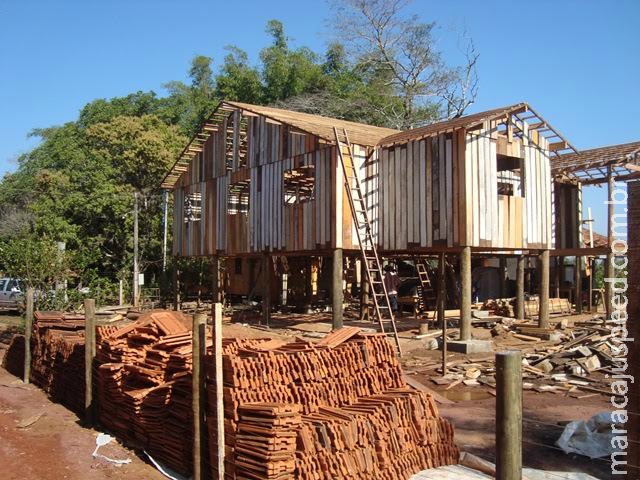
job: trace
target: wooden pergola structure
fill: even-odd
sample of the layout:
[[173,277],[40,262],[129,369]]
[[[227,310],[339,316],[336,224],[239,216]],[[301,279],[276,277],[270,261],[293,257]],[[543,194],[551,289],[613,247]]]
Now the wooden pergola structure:
[[[614,195],[616,182],[623,182],[640,179],[640,142],[630,142],[630,143],[606,146],[561,155],[553,168],[554,177],[561,182],[575,185],[579,188],[590,185],[606,185],[608,203],[606,244],[594,247],[582,247],[572,251],[556,252],[575,255],[577,259],[584,255],[590,256],[605,255],[605,275],[609,278],[613,277],[614,269],[612,262],[615,255],[613,249],[617,227],[623,227],[626,235],[627,224],[617,226],[615,210],[615,200]],[[608,315],[612,312],[610,283],[606,283],[605,304]]]

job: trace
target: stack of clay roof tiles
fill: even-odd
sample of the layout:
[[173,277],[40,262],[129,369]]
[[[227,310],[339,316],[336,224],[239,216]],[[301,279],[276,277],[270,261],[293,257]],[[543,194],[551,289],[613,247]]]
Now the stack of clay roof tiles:
[[[287,478],[314,479],[406,479],[422,469],[458,462],[458,451],[453,442],[453,430],[450,424],[439,416],[433,400],[429,395],[409,389],[402,379],[401,369],[392,346],[381,335],[363,335],[357,330],[345,328],[328,335],[321,343],[313,344],[299,340],[289,343],[272,340],[223,340],[223,364],[226,450],[225,463],[225,478],[254,479]],[[247,408],[263,409],[265,404],[272,408],[298,406],[302,414],[300,425],[296,428],[295,475],[281,471],[280,457],[271,462],[271,458],[262,451],[255,451],[248,457],[244,434]],[[254,431],[253,446],[269,444],[279,433]],[[215,422],[210,422],[210,464],[216,465],[216,447]],[[207,363],[209,377],[209,409],[215,405],[211,358]],[[219,478],[214,470],[211,477]]]
[[45,312],[35,311],[31,345],[32,353],[31,381],[40,387],[49,395],[75,412],[80,413],[84,411],[84,317],[76,315],[66,315],[60,312]]
[[[439,416],[432,398],[426,394],[409,389],[405,383],[393,348],[382,335],[363,335],[358,329],[346,328],[332,333],[318,343],[261,339],[223,339],[223,354],[225,449],[225,479],[405,479],[422,469],[456,462],[458,457],[451,425]],[[177,472],[189,475],[192,469],[192,441],[191,378],[192,358],[190,318],[176,312],[155,311],[140,315],[137,321],[98,327],[95,375],[99,422],[123,440],[128,440]],[[33,379],[48,392],[77,411],[82,409],[84,397],[84,319],[50,312],[37,312],[34,327]],[[212,370],[213,364],[210,350],[205,363],[208,381],[207,419],[213,420],[215,400]],[[210,465],[216,465],[215,422],[207,421]],[[212,467],[207,466],[211,478],[220,478]]]
[[99,418],[104,425],[122,438],[133,442],[150,453],[155,458],[181,473],[188,474],[191,469],[192,446],[191,389],[191,344],[190,319],[177,312],[156,311],[141,315],[137,321],[114,331],[99,342],[97,350],[97,380],[99,396]]

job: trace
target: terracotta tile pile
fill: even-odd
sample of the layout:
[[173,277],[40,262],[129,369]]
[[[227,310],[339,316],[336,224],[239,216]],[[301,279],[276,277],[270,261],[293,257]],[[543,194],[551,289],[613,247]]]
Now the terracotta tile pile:
[[[328,479],[350,478],[378,479],[405,479],[422,469],[458,462],[458,451],[453,442],[453,430],[450,424],[439,416],[432,398],[428,395],[408,388],[402,378],[401,369],[392,346],[381,335],[365,335],[349,328],[329,334],[319,345],[299,340],[289,343],[271,340],[225,340],[223,362],[226,453],[225,462],[225,478],[269,479],[274,478]],[[285,453],[280,456],[271,455],[281,433],[275,426],[248,424],[248,418],[266,417],[268,411],[297,406],[302,414],[300,426],[296,427],[295,475],[290,472]],[[213,411],[215,398],[212,357],[207,362],[209,379],[208,408]],[[216,465],[215,422],[210,422],[209,441],[212,465]],[[251,415],[253,409],[258,409],[262,415]],[[217,472],[213,471],[213,478],[218,478]],[[275,421],[276,415],[272,413],[270,418]]]
[[259,403],[243,405],[239,410],[240,419],[235,440],[236,449],[235,466],[238,478],[259,478],[270,479],[293,478],[296,467],[296,444],[299,428],[301,424],[300,406],[294,404]]
[[139,317],[137,321],[111,332],[100,341],[97,351],[97,380],[99,396],[99,413],[101,422],[120,437],[140,446],[157,459],[180,473],[187,474],[191,471],[192,448],[191,387],[191,332],[187,326],[192,321],[178,312],[150,312]]
[[35,311],[31,345],[32,353],[31,381],[59,402],[75,412],[80,413],[84,411],[84,317],[76,315],[69,315],[58,312],[45,312]]

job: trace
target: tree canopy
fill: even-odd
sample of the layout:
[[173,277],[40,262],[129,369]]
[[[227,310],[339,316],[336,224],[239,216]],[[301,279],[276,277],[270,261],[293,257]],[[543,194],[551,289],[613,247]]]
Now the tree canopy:
[[[161,263],[162,220],[159,184],[191,135],[221,99],[270,105],[382,126],[402,128],[462,113],[476,95],[475,50],[467,51],[473,63],[463,67],[447,67],[431,38],[434,25],[404,14],[404,0],[343,0],[338,4],[343,30],[322,54],[292,43],[280,21],[271,19],[265,27],[270,42],[260,51],[258,65],[250,64],[247,53],[237,46],[229,46],[219,66],[209,56],[195,55],[188,69],[189,82],[172,81],[164,85],[167,95],[138,91],[122,97],[95,100],[82,107],[76,119],[63,125],[32,130],[41,143],[18,159],[18,169],[0,180],[0,270],[34,278],[39,287],[63,274],[77,285],[115,285],[119,279],[129,279],[132,262],[132,221],[133,191],[143,194],[140,218],[141,266],[149,272],[158,274]],[[55,257],[55,242],[66,242],[64,273],[43,274]]]

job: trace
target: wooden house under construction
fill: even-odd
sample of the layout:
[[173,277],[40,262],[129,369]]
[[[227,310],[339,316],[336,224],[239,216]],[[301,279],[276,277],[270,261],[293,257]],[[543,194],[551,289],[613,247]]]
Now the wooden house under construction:
[[[343,256],[360,259],[363,267],[361,281],[380,282],[382,258],[439,255],[459,256],[461,337],[468,339],[471,297],[471,255],[518,260],[518,294],[523,296],[522,264],[524,255],[541,257],[541,295],[548,295],[549,251],[557,255],[582,255],[581,183],[574,171],[567,174],[555,166],[559,157],[568,158],[577,151],[544,119],[525,102],[404,131],[394,130],[268,107],[222,101],[189,144],[162,183],[163,188],[174,190],[173,255],[177,257],[211,257],[216,264],[220,257],[234,260],[234,267],[226,269],[233,281],[226,288],[246,293],[257,281],[243,262],[261,258],[264,271],[272,258],[333,257],[331,273],[327,275],[336,325],[341,314],[343,279]],[[265,288],[273,289],[274,272],[263,276]],[[373,288],[372,296],[387,297]],[[266,295],[268,311],[271,295]]]
[[174,189],[174,219],[173,254],[177,256],[239,256],[270,252],[278,255],[330,253],[333,248],[357,251],[359,243],[338,155],[334,128],[347,132],[353,152],[351,159],[366,203],[373,237],[380,253],[421,252],[430,253],[468,246],[477,251],[553,248],[559,239],[563,247],[572,245],[578,235],[577,227],[556,239],[555,215],[571,214],[553,207],[556,200],[576,211],[576,192],[560,190],[554,195],[550,159],[554,153],[571,147],[525,104],[519,104],[403,132],[307,114],[233,102],[222,102],[167,175],[162,187]]

